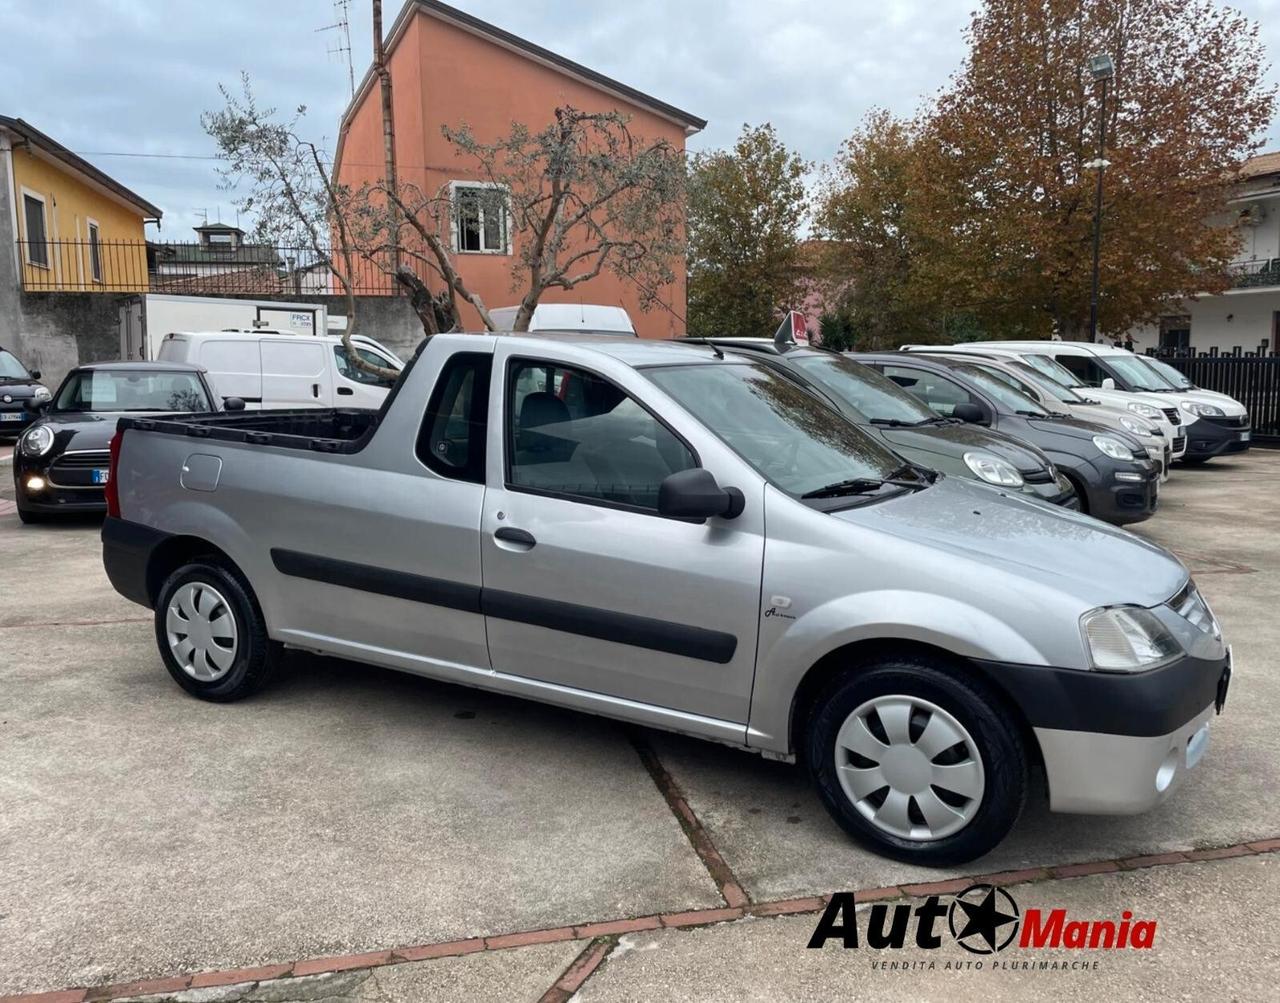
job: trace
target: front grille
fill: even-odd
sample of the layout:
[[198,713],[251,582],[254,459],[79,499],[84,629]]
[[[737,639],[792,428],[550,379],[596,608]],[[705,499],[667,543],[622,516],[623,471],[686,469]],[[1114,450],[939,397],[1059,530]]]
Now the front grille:
[[105,450],[70,452],[54,459],[49,468],[49,480],[54,487],[96,489],[101,490],[102,485],[95,485],[92,480],[92,469],[109,467],[109,452]]
[[1161,409],[1171,424],[1178,427],[1182,424],[1179,411],[1176,407]]
[[64,468],[77,469],[108,467],[110,460],[109,450],[98,450],[96,451],[83,451],[66,453],[54,460],[52,469]]
[[1247,415],[1242,416],[1204,416],[1206,420],[1223,427],[1243,429],[1249,427],[1249,419]]
[[1186,435],[1174,436],[1172,443],[1172,452],[1175,453],[1179,452],[1184,448],[1186,441]]

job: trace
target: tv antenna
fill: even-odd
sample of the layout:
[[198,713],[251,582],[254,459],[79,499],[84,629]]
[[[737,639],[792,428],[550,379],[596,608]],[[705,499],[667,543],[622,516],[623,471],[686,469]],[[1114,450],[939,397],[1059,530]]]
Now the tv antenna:
[[345,60],[348,71],[350,92],[353,97],[355,92],[351,45],[349,16],[350,0],[333,0],[334,23],[315,30],[317,32],[336,32],[336,40],[328,47],[327,51],[330,57],[335,57],[340,61]]

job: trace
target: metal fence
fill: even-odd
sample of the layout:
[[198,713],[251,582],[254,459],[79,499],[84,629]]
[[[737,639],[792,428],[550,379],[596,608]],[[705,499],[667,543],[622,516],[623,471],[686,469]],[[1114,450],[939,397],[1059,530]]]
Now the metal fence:
[[[341,294],[343,288],[331,269],[329,253],[323,249],[258,244],[220,245],[111,240],[17,241],[23,291],[31,292],[152,292],[197,295],[272,295]],[[361,295],[393,295],[397,290],[380,255],[355,257],[352,270],[354,293]]]
[[1280,446],[1280,356],[1273,353],[1249,352],[1237,348],[1225,354],[1213,349],[1206,353],[1176,352],[1155,352],[1149,353],[1183,372],[1192,382],[1201,387],[1226,394],[1241,402],[1249,412],[1254,430],[1254,440],[1263,445]]

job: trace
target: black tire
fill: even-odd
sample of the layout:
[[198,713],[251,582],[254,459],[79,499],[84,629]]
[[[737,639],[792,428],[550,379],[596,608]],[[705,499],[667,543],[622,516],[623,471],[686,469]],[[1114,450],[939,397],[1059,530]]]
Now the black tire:
[[[239,572],[212,559],[202,559],[179,568],[168,577],[160,589],[155,606],[155,632],[159,651],[167,669],[176,683],[193,696],[213,702],[230,702],[249,696],[267,684],[283,657],[283,646],[268,637],[264,618],[248,584]],[[216,680],[206,681],[193,677],[178,661],[168,642],[166,623],[170,604],[181,588],[192,583],[208,586],[224,599],[235,626],[236,633],[234,657],[229,668]]]
[[[808,765],[823,803],[837,822],[853,837],[885,856],[926,866],[946,866],[969,862],[996,847],[1012,829],[1025,803],[1030,774],[1025,742],[998,695],[984,684],[943,661],[913,656],[888,660],[838,675],[814,701],[804,741]],[[926,700],[953,716],[970,735],[984,774],[985,786],[972,819],[958,831],[929,840],[909,839],[884,831],[863,815],[841,785],[836,769],[836,738],[844,721],[867,701],[890,694]],[[918,814],[921,808],[912,799],[911,805]]]

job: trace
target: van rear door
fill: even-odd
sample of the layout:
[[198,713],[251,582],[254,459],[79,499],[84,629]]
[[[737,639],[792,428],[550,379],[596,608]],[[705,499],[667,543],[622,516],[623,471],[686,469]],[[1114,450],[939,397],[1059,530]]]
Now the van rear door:
[[260,341],[262,394],[263,406],[269,408],[334,407],[332,376],[332,368],[326,354],[329,348],[328,344],[297,336],[286,336],[277,338],[264,338]]
[[[263,406],[263,383],[257,340],[236,336],[235,338],[193,339],[195,350],[184,360],[204,366],[215,393],[224,403],[228,397],[238,397],[244,400],[248,408],[257,409]],[[168,346],[176,339],[166,339],[162,346],[161,355],[165,359]]]

